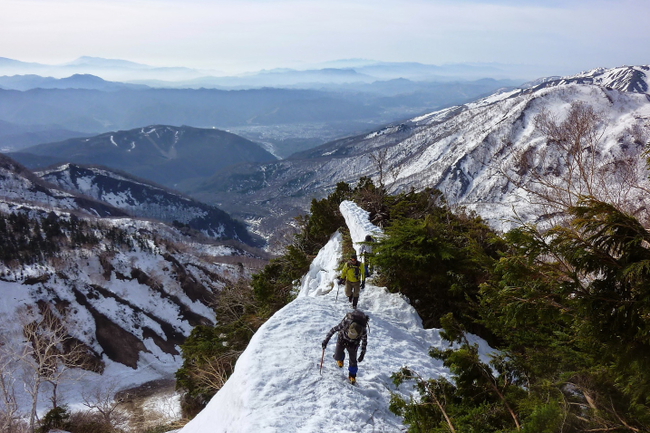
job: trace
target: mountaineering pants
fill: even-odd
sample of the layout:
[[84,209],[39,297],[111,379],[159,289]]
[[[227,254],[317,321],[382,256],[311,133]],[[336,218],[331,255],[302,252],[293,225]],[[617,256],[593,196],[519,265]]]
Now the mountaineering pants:
[[349,360],[348,369],[351,375],[356,375],[358,370],[357,363],[357,353],[359,345],[360,344],[347,341],[339,337],[336,345],[334,355],[334,359],[342,361],[345,359],[345,354],[344,350],[347,350],[349,356]]
[[345,293],[347,297],[359,297],[360,291],[361,282],[360,281],[352,282],[348,280],[346,280],[345,285]]
[[346,295],[354,308],[356,309],[358,302],[360,290],[361,282],[359,281],[355,282],[351,282],[348,280],[346,280],[345,287],[345,291]]

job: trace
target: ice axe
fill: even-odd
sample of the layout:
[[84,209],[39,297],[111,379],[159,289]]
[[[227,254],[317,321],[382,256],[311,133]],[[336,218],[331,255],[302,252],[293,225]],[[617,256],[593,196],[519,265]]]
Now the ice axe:
[[323,347],[322,357],[320,365],[320,373],[322,376],[322,369],[324,361],[325,353],[326,349],[324,348]]
[[337,281],[337,291],[335,299],[335,304],[337,301],[339,292],[341,283],[341,278],[338,278]]

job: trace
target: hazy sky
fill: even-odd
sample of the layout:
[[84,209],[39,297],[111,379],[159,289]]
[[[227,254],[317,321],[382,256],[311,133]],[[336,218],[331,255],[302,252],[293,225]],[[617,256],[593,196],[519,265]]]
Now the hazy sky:
[[185,66],[233,72],[279,67],[299,67],[306,64],[338,59],[359,58],[388,61],[413,61],[432,64],[464,62],[490,62],[544,65],[558,73],[577,72],[600,66],[610,67],[626,64],[650,64],[650,0],[385,0],[0,0],[0,57],[43,63],[65,63],[83,55],[128,60],[160,66]]

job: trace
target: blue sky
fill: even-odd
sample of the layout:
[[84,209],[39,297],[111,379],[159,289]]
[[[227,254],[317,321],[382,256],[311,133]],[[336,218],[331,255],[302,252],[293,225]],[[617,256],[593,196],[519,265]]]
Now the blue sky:
[[412,61],[433,64],[468,62],[487,62],[538,65],[548,73],[564,74],[600,67],[650,63],[650,33],[646,29],[650,13],[650,0],[529,0],[476,0],[472,1],[406,0],[0,0],[0,57],[44,63],[64,63],[83,55],[123,59],[160,66],[184,66],[238,72],[281,67],[298,67],[336,59],[361,58],[388,61]]

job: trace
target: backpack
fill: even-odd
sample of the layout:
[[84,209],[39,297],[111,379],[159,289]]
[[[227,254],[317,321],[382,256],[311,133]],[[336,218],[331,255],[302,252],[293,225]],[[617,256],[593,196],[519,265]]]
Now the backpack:
[[346,320],[351,321],[346,332],[347,337],[352,340],[356,340],[360,338],[368,322],[369,318],[366,314],[358,310],[354,310],[346,315]]
[[360,266],[358,263],[357,265],[353,265],[355,277],[355,278],[358,282],[360,279]]
[[361,325],[355,322],[352,322],[348,328],[347,332],[346,334],[349,339],[353,340],[357,340],[361,335],[363,329]]

